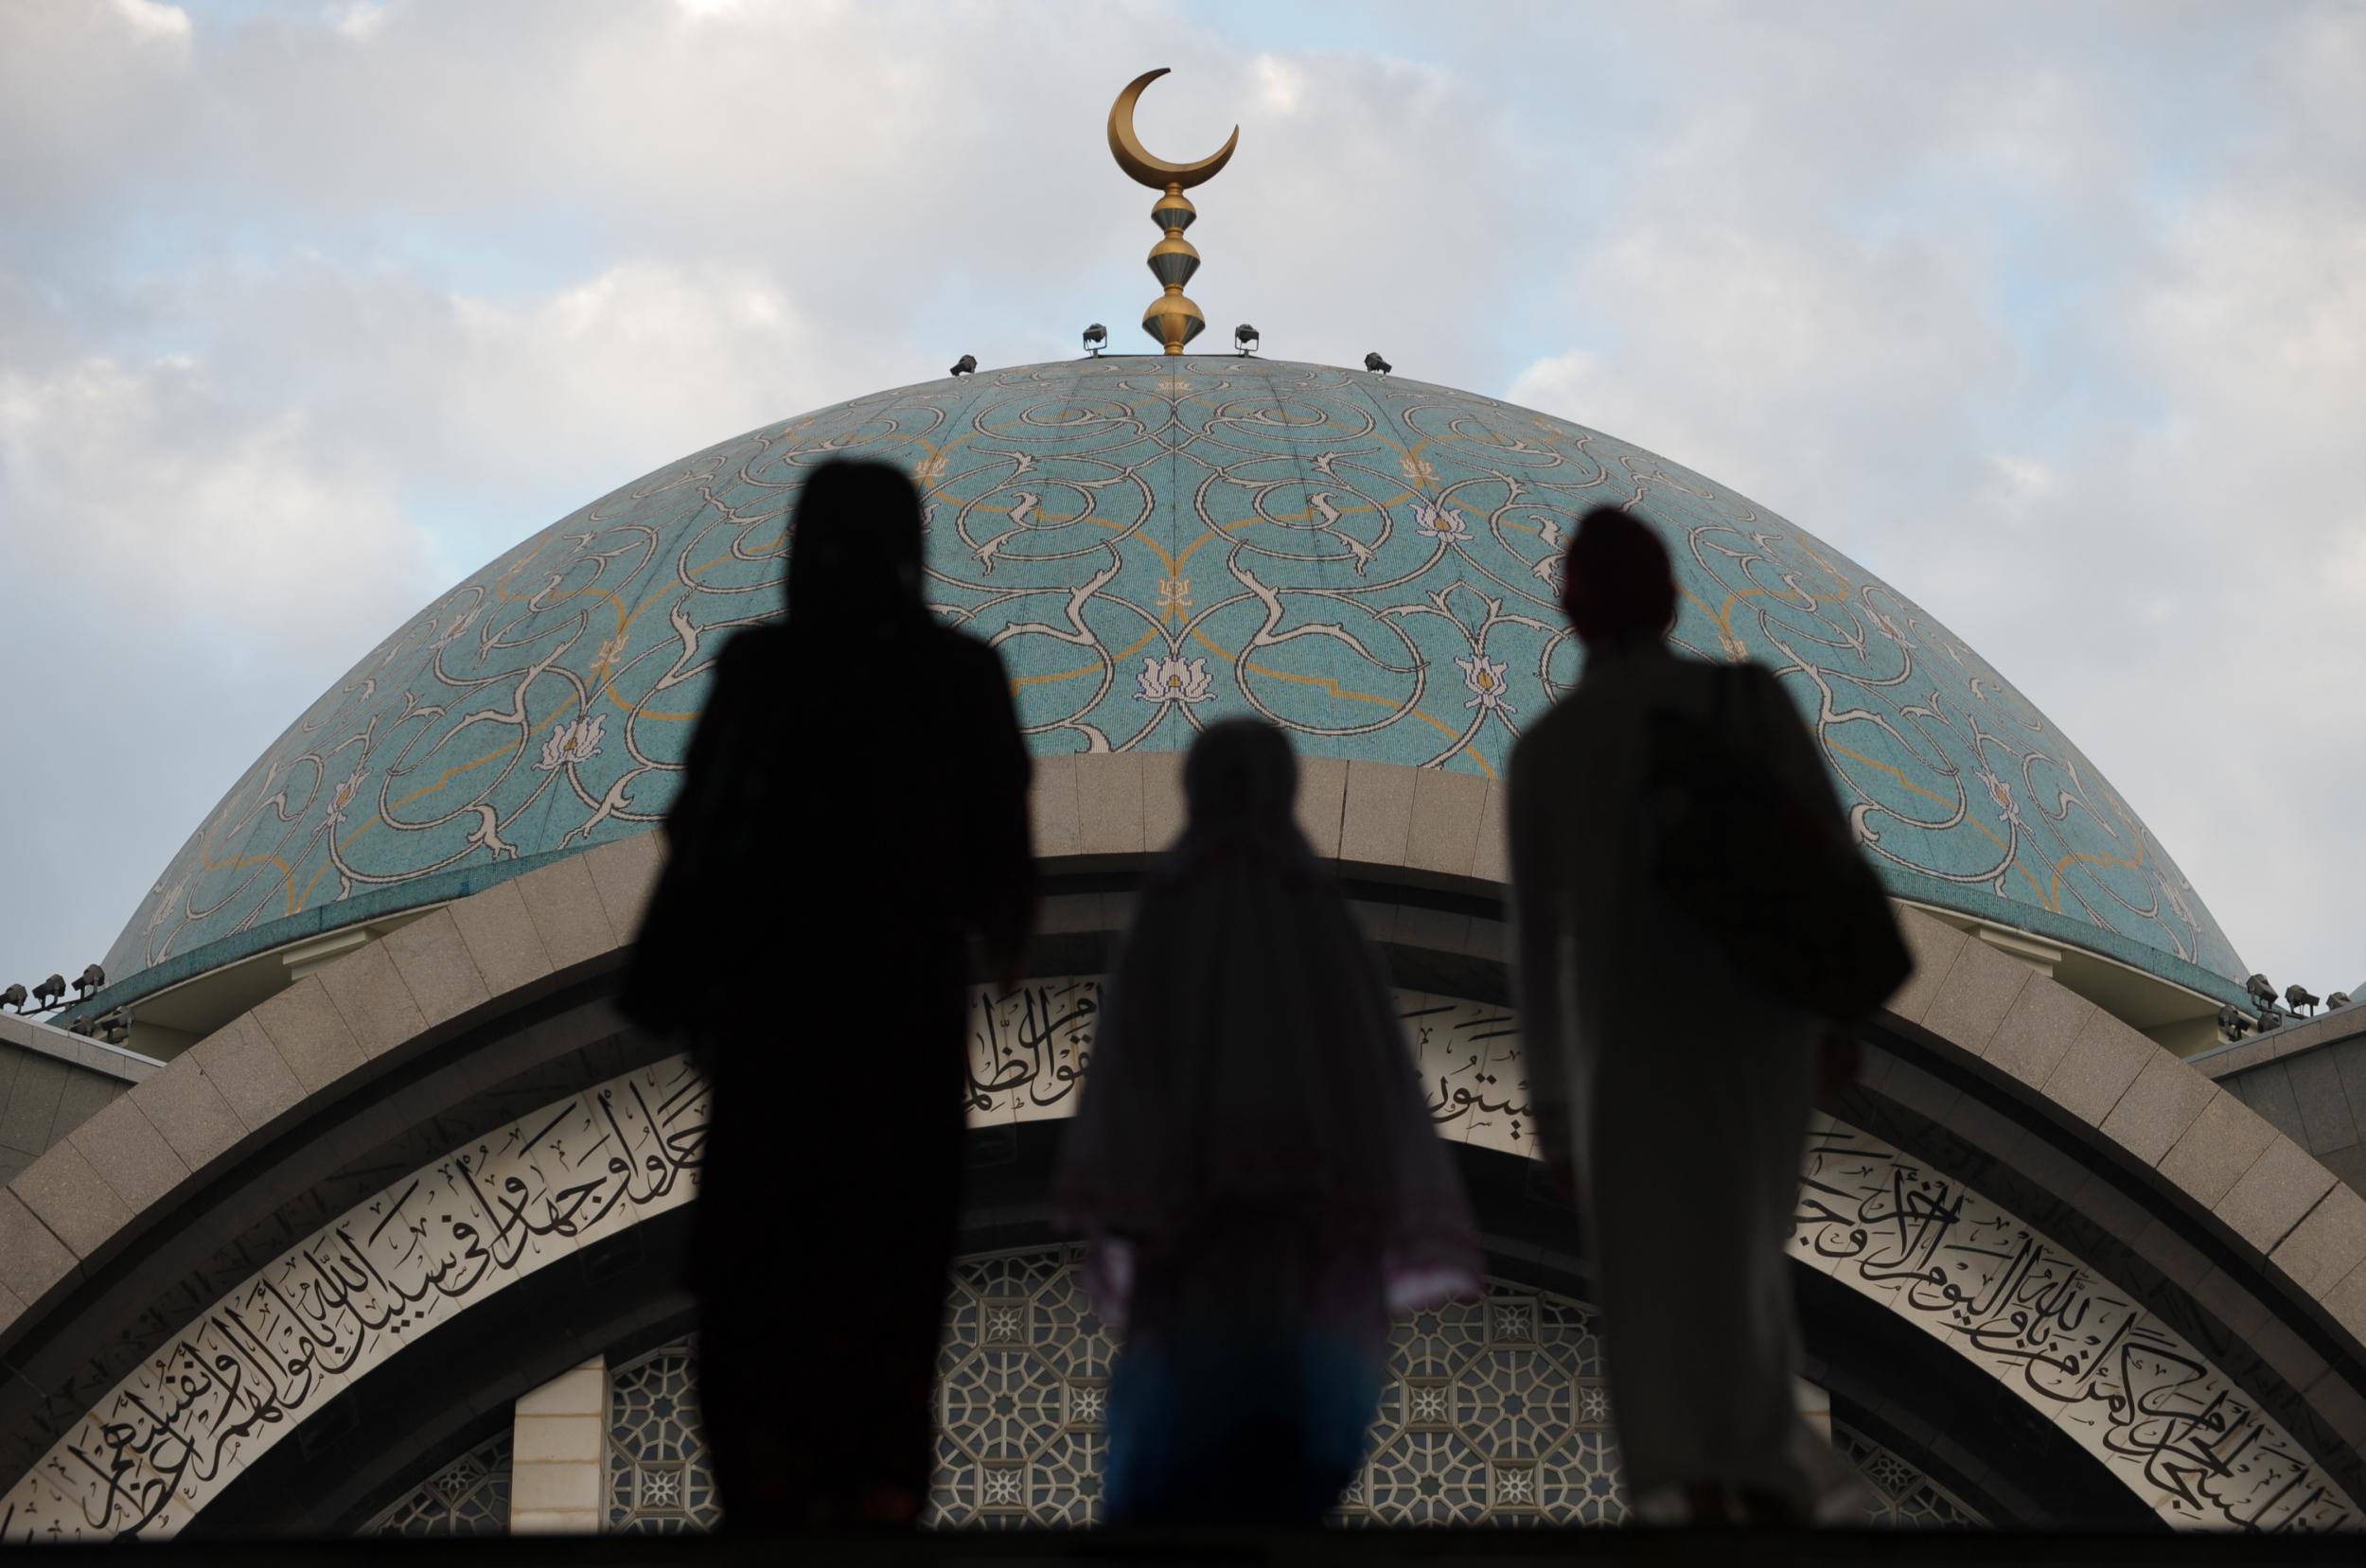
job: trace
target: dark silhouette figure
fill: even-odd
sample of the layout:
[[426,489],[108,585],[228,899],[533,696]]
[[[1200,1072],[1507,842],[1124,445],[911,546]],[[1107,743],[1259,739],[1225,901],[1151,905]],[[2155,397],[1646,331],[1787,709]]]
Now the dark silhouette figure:
[[[1517,931],[1518,994],[1543,1147],[1557,1151],[1588,1223],[1614,1410],[1628,1486],[1643,1518],[1703,1523],[1798,1522],[1833,1513],[1846,1495],[1845,1470],[1796,1413],[1797,1336],[1785,1255],[1818,1069],[1844,1070],[1847,1052],[1830,1024],[1752,972],[1683,889],[1669,885],[1654,823],[1670,733],[1709,733],[1753,760],[1808,826],[1853,854],[1834,794],[1808,731],[1773,676],[1759,665],[1718,665],[1679,656],[1666,643],[1678,605],[1668,552],[1647,525],[1605,507],[1583,517],[1566,555],[1563,604],[1587,653],[1579,684],[1526,732],[1510,759],[1509,815]],[[1729,863],[1725,901],[1748,900],[1747,867]],[[1680,995],[1681,1010],[1636,1009],[1636,995]]]
[[920,502],[907,477],[879,463],[836,461],[811,471],[795,513],[784,624],[743,629],[725,646],[665,831],[671,857],[644,922],[623,998],[629,1016],[685,1033],[713,1084],[713,1109],[692,1243],[691,1282],[701,1302],[700,1394],[729,1528],[738,1531],[913,1522],[927,1494],[933,1372],[961,1192],[967,939],[977,938],[993,976],[1015,980],[1034,896],[1025,797],[1030,770],[1002,665],[989,647],[934,623],[923,604]]
[[1422,1101],[1380,961],[1294,819],[1296,764],[1282,733],[1258,721],[1211,725],[1186,759],[1187,831],[1144,886],[1104,1000],[1096,1049],[1055,1189],[1066,1218],[1089,1238],[1086,1277],[1105,1322],[1125,1339],[1111,1383],[1104,1500],[1113,1524],[1315,1524],[1356,1471],[1379,1392],[1389,1313],[1477,1292],[1480,1256],[1459,1182]]

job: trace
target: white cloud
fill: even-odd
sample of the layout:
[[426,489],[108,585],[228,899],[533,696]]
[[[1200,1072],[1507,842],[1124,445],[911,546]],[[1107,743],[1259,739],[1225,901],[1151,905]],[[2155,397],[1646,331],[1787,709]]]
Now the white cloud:
[[185,47],[191,36],[191,23],[188,14],[179,7],[155,0],[113,0],[113,10],[143,44]]
[[[1900,41],[1816,39],[1819,115],[1800,115],[1796,86],[1754,87],[1741,42],[1721,37],[1690,61],[1692,86],[1716,103],[1627,169],[1611,232],[1572,258],[1563,287],[1584,324],[1575,346],[1536,358],[1511,394],[1666,451],[1832,538],[1977,644],[2104,766],[2181,862],[2251,962],[2322,989],[2366,975],[2366,933],[2348,904],[2359,850],[2349,782],[2366,770],[2366,735],[2356,730],[2366,510],[2356,493],[2356,422],[2366,390],[2366,109],[2338,62],[2366,59],[2366,12],[2312,7],[2266,12],[2241,40],[2158,31],[2132,63],[2067,42],[2007,72],[1977,31],[1960,34],[1904,100],[1867,68]],[[2171,85],[2179,51],[2222,50],[2215,102]]]
[[[142,604],[97,646],[66,617],[9,633],[35,683],[115,678],[108,717],[203,757],[141,802],[91,788],[6,802],[72,823],[121,862],[122,907],[244,761],[363,644],[445,579],[645,468],[772,417],[936,374],[964,350],[990,365],[1066,355],[1096,318],[1127,348],[1148,298],[1149,195],[1112,168],[1101,138],[1108,94],[1149,63],[1175,67],[1141,103],[1144,140],[1174,157],[1207,151],[1237,119],[1242,151],[1196,199],[1211,341],[1254,320],[1272,354],[1350,363],[1379,347],[1407,375],[1508,394],[1660,449],[1826,535],[1949,620],[2077,737],[2171,845],[2249,957],[2323,989],[2366,975],[2366,950],[2335,883],[2357,837],[2338,784],[2366,766],[2333,716],[2354,709],[2364,541],[2350,478],[2366,283],[2366,12],[2340,6],[2000,8],[1541,7],[1470,23],[1417,4],[1293,17],[1285,34],[1166,4],[803,5],[715,1],[430,7],[290,0],[247,18],[131,0],[0,4],[0,559],[86,602]],[[211,731],[173,710],[172,668],[243,672]],[[76,796],[164,818],[161,849],[89,829]],[[35,939],[0,907],[0,960]],[[297,594],[309,550],[335,568]]]
[[229,405],[195,364],[175,358],[135,367],[87,358],[39,375],[0,371],[0,475],[22,561],[50,591],[104,605],[110,620],[132,628],[160,614],[175,634],[224,638],[312,659],[359,655],[355,628],[402,615],[433,586],[429,541],[399,517],[385,473],[324,432],[299,409],[250,414]]

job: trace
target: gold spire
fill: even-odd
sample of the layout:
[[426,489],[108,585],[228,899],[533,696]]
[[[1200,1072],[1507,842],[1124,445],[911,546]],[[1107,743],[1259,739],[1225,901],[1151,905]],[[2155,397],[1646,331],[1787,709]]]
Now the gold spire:
[[1161,227],[1165,236],[1151,251],[1147,263],[1165,291],[1144,312],[1142,329],[1162,343],[1167,356],[1181,356],[1185,344],[1205,327],[1205,316],[1183,292],[1183,286],[1199,268],[1199,253],[1183,236],[1197,212],[1183,191],[1210,178],[1226,165],[1238,145],[1237,124],[1224,147],[1211,156],[1191,164],[1174,164],[1150,155],[1136,134],[1133,122],[1135,105],[1145,87],[1171,69],[1161,67],[1139,76],[1118,95],[1109,115],[1107,131],[1111,153],[1129,178],[1164,193],[1152,210],[1152,220]]

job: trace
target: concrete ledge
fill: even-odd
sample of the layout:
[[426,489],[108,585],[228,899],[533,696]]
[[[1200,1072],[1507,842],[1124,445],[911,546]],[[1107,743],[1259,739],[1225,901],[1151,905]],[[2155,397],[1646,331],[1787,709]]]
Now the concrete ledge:
[[390,932],[380,943],[415,1010],[422,1031],[466,1014],[489,1001],[492,994],[470,953],[456,919],[444,907]]
[[2145,1065],[2166,1054],[2152,1041],[2099,1008],[2089,1019],[2056,1069],[2050,1074],[2039,1093],[2075,1121],[2099,1128]]
[[379,1057],[425,1031],[427,1021],[390,955],[386,940],[370,942],[321,967],[315,978],[336,1007],[348,1033],[366,1058]]
[[[176,1066],[185,1062],[203,1074],[249,1132],[258,1132],[302,1101],[307,1090],[250,1013],[235,1018],[176,1060]],[[185,1074],[173,1073],[160,1092],[168,1094]]]
[[12,1189],[0,1189],[0,1286],[29,1308],[78,1271],[79,1258]]
[[128,1213],[134,1213],[158,1201],[190,1174],[188,1168],[135,1102],[127,1096],[115,1101],[71,1133],[67,1138],[121,1200]]
[[2269,1254],[2269,1261],[2303,1290],[2319,1295],[2342,1282],[2366,1260],[2366,1197],[2338,1182]]
[[2230,1094],[2220,1092],[2207,1101],[2202,1111],[2162,1159],[2158,1168],[2163,1175],[2200,1203],[2215,1206],[2257,1161],[2277,1135],[2275,1129]]
[[132,1218],[132,1211],[69,1138],[53,1146],[9,1182],[9,1189],[81,1262],[92,1260]]
[[2211,1211],[2263,1259],[2273,1251],[2331,1189],[2337,1180],[2304,1150],[2281,1135],[2275,1135],[2260,1156]]
[[2366,997],[2352,1007],[2289,1021],[2273,1031],[2203,1051],[2189,1059],[2197,1067],[2217,1080],[2250,1068],[2366,1033]]
[[1487,781],[1478,775],[1447,772],[1442,769],[1418,769],[1415,774],[1405,853],[1407,866],[1457,878],[1470,876],[1485,804]]
[[1976,1056],[1981,1056],[2036,975],[2031,966],[1982,942],[1969,941],[1956,950],[1955,958],[1941,979],[1920,1022],[1926,1029]]
[[666,852],[662,836],[651,831],[602,844],[584,853],[581,858],[588,869],[611,930],[627,943],[635,939],[664,866]]
[[170,1074],[134,1087],[127,1098],[152,1123],[189,1172],[198,1172],[237,1145],[250,1129],[201,1066],[195,1070]]
[[1984,1060],[2031,1089],[2042,1085],[2066,1056],[2096,1010],[2095,1005],[2058,985],[2025,985],[1983,1048]]
[[1916,1025],[1922,1024],[1943,982],[1969,938],[1962,931],[1917,910],[1899,910],[1900,930],[1914,961],[1914,969],[1884,1009],[1892,1015]]
[[120,1047],[71,1033],[48,1024],[10,1013],[0,1013],[0,1041],[100,1073],[127,1084],[140,1083],[162,1067],[164,1063]]
[[2152,1052],[2098,1128],[2105,1136],[2117,1142],[2145,1166],[2157,1166],[2197,1119],[2213,1098],[2222,1094],[2208,1079],[2185,1066],[2165,1050],[2153,1046]]
[[446,907],[442,912],[450,919],[489,996],[517,992],[550,976],[556,967],[542,943],[516,884],[506,881]]
[[514,880],[531,923],[555,970],[566,970],[611,953],[630,939],[631,932],[618,933],[611,924],[583,854],[557,860]]
[[1036,855],[1047,858],[1061,858],[1082,854],[1076,780],[1079,758],[1071,755],[1034,759],[1029,795],[1032,837]]
[[1413,808],[1416,768],[1351,760],[1348,765],[1338,855],[1342,861],[1379,866],[1406,866]]
[[258,1005],[246,1016],[251,1026],[270,1042],[308,1096],[318,1094],[365,1064],[367,1058],[320,976],[309,976]]
[[1143,758],[1128,752],[1079,759],[1076,777],[1080,854],[1139,854],[1145,848],[1142,778]]
[[[1345,814],[1348,765],[1343,759],[1304,757],[1299,759],[1299,784],[1297,806],[1298,823],[1319,856],[1337,858]],[[1038,846],[1038,854],[1046,853]]]

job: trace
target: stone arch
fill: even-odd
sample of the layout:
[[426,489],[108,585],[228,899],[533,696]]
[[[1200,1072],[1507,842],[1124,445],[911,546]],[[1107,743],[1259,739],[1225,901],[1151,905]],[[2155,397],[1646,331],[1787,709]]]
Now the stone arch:
[[[73,1424],[92,1418],[117,1385],[77,1383],[66,1371],[107,1335],[148,1334],[136,1356],[199,1318],[196,1300],[173,1322],[81,1322],[77,1310],[140,1262],[189,1207],[339,1106],[402,1085],[404,1072],[486,1021],[566,992],[619,961],[658,869],[658,840],[648,834],[552,861],[445,906],[332,961],[223,1025],[17,1175],[0,1196],[0,1343],[19,1493],[55,1492],[66,1477],[41,1463]],[[1882,1026],[1912,1048],[1880,1061],[1869,1089],[1977,1142],[2008,1143],[2042,1169],[2025,1128],[1995,1121],[1994,1094],[2008,1097],[2092,1158],[2071,1161],[2107,1225],[2128,1221],[2131,1243],[2214,1313],[2263,1340],[2271,1367],[2290,1384],[2315,1446],[2338,1445],[2352,1462],[2365,1443],[2366,1204],[2232,1097],[2116,1018],[1994,947],[1910,909],[1905,920],[1919,965]],[[1300,810],[1318,847],[1349,874],[1402,891],[1367,908],[1395,949],[1500,972],[1501,925],[1483,906],[1501,892],[1500,785],[1429,770],[1313,760]],[[1122,879],[1180,823],[1180,794],[1172,758],[1108,756],[1046,760],[1035,797],[1037,839],[1056,878],[1120,877],[1102,890],[1059,892],[1048,925],[1085,936],[1122,924]],[[2131,1211],[2092,1165],[2145,1186],[2157,1207]],[[1,1529],[22,1540],[31,1514],[12,1512]],[[112,1494],[92,1530],[133,1504]]]

